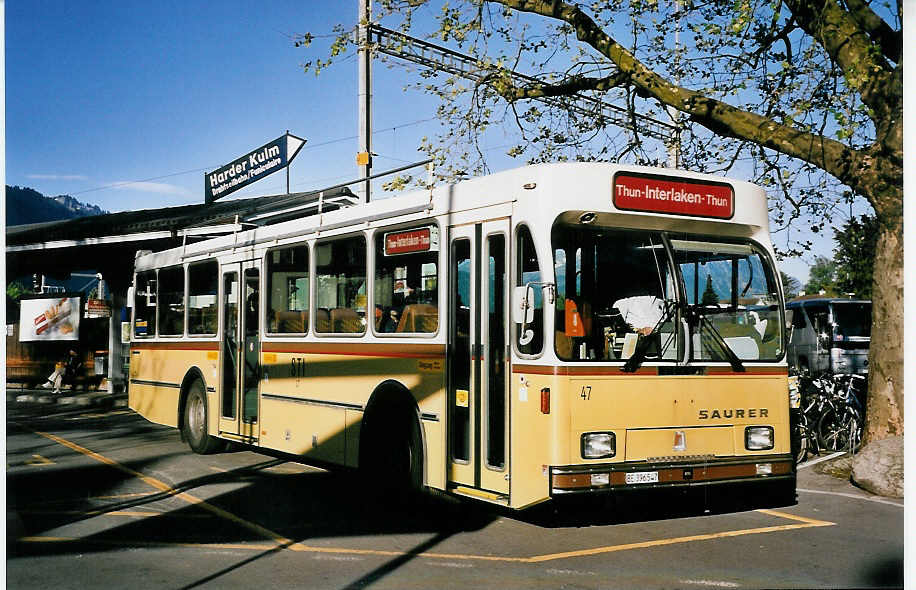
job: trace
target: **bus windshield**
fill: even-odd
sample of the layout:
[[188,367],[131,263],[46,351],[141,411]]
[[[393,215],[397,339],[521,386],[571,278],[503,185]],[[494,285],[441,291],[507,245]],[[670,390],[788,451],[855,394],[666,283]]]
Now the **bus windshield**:
[[639,356],[639,361],[728,361],[738,368],[743,361],[777,360],[783,353],[778,287],[769,260],[749,243],[719,243],[697,236],[663,234],[659,232],[615,229],[563,223],[555,224],[552,235],[557,288],[555,342],[556,353],[564,361],[625,361]]
[[833,320],[835,327],[836,340],[841,341],[851,338],[869,338],[871,325],[871,302],[834,302],[832,306],[833,310]]
[[721,357],[723,347],[714,345],[720,338],[740,360],[775,360],[782,355],[783,341],[778,290],[772,269],[765,257],[749,244],[716,242],[691,239],[672,239],[671,243],[677,267],[683,282],[687,307],[692,313],[687,315],[698,319],[691,323],[692,352],[694,360],[729,360]]

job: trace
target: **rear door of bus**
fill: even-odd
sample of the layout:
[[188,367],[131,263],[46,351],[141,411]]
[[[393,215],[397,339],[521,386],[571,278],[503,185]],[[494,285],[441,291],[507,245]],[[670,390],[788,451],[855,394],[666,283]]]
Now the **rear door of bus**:
[[260,261],[248,261],[222,265],[222,303],[221,374],[219,432],[249,443],[256,443],[258,436],[258,388],[260,380]]

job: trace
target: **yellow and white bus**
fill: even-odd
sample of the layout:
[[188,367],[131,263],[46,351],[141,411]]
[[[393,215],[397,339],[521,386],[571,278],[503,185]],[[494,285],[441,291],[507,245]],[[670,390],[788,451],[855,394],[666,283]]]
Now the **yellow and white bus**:
[[373,480],[446,491],[520,509],[567,495],[594,495],[653,488],[743,484],[746,489],[775,489],[794,499],[795,469],[790,450],[783,297],[770,241],[765,192],[752,184],[689,172],[598,163],[559,163],[524,167],[458,183],[263,226],[137,258],[134,283],[129,406],[152,422],[181,428],[194,452],[213,452],[228,440],[321,464],[363,468]]

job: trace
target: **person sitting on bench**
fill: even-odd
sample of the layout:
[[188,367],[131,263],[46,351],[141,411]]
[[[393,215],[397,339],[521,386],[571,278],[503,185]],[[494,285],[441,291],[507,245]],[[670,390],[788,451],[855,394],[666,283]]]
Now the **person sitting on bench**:
[[69,352],[68,357],[65,363],[59,363],[55,370],[48,378],[43,387],[47,388],[54,386],[53,393],[61,393],[61,386],[64,380],[72,384],[76,378],[77,372],[82,364],[75,350],[71,349]]

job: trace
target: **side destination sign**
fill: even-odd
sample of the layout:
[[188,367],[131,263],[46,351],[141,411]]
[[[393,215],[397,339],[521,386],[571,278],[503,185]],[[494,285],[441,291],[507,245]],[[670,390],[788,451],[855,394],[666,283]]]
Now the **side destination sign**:
[[679,180],[661,176],[626,173],[618,173],[613,180],[613,203],[618,209],[726,219],[730,219],[734,214],[734,192],[731,184],[694,180]]
[[438,229],[430,227],[427,227],[409,231],[395,232],[386,233],[384,237],[385,251],[385,256],[431,251],[438,251]]
[[205,193],[205,202],[210,203],[288,166],[304,144],[306,140],[288,133],[219,168],[204,175]]

